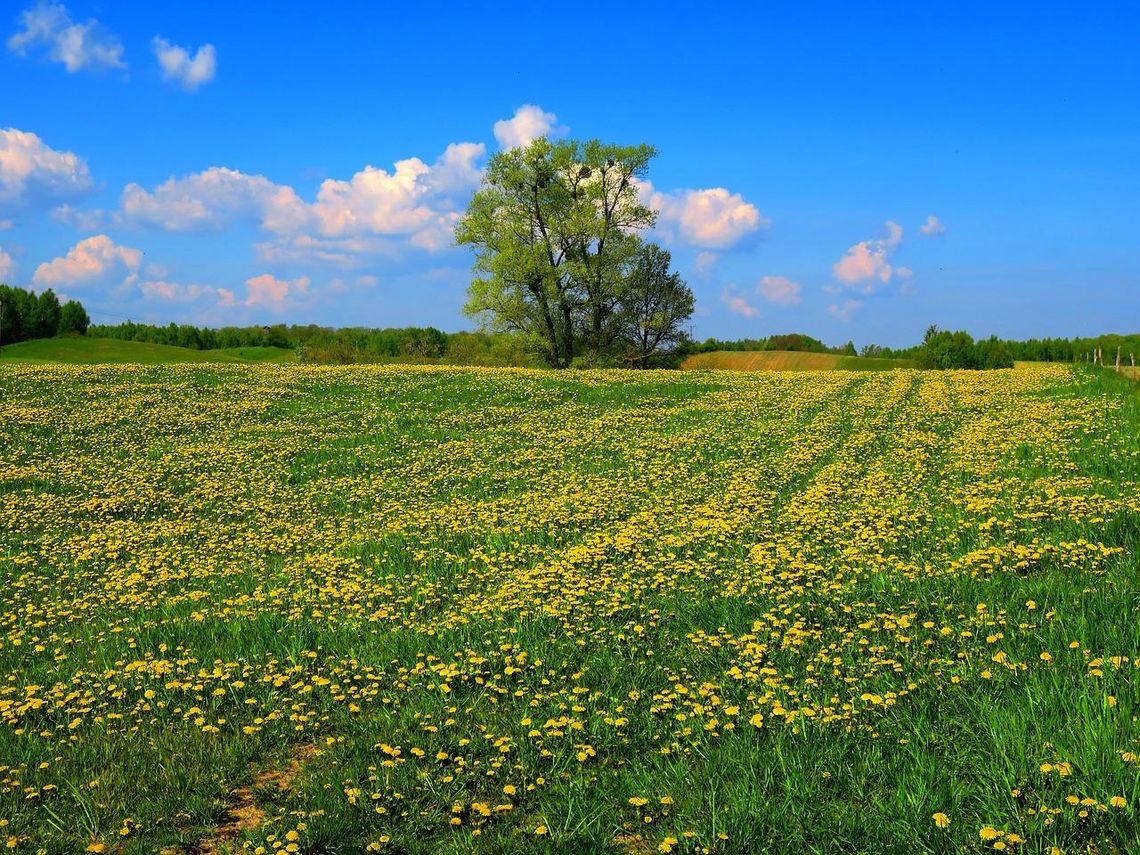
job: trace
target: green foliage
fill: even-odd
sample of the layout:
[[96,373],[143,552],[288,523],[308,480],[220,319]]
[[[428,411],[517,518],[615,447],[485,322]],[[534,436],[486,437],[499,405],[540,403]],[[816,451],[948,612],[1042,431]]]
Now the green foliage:
[[474,248],[476,277],[469,288],[466,312],[492,331],[523,333],[540,342],[546,363],[557,368],[629,363],[647,365],[656,350],[680,341],[680,323],[691,315],[691,294],[676,275],[668,273],[668,253],[644,249],[638,232],[654,225],[655,213],[640,200],[636,180],[644,177],[655,151],[647,145],[619,146],[592,141],[538,139],[526,147],[497,153],[489,162],[481,189],[474,196],[456,230],[456,242]]
[[89,329],[90,321],[88,314],[81,304],[74,301],[70,301],[61,307],[59,318],[59,335],[85,335]]
[[918,350],[917,363],[919,368],[937,370],[960,369],[976,369],[987,370],[1013,367],[1013,361],[1005,345],[994,336],[982,341],[977,342],[965,331],[949,332],[932,326],[927,329],[922,347]]
[[702,342],[693,345],[693,352],[702,353],[718,351],[732,351],[743,352],[768,351],[827,353],[843,355],[854,355],[854,345],[850,342],[842,347],[830,347],[814,337],[800,333],[775,334],[766,338],[731,340],[721,340],[714,338],[709,338]]
[[71,301],[61,307],[59,300],[52,290],[48,289],[38,295],[29,290],[0,285],[0,344],[4,344],[51,337],[68,334],[85,334],[88,322],[87,313],[79,302]]
[[671,256],[669,252],[650,242],[639,248],[624,286],[621,290],[616,305],[620,328],[619,338],[632,346],[631,360],[640,368],[649,368],[655,355],[672,352],[686,340],[681,325],[692,315],[694,308],[694,294],[677,272],[671,272]]
[[924,369],[977,369],[976,351],[973,338],[964,331],[952,332],[939,330],[934,326],[927,330],[918,358],[918,367]]

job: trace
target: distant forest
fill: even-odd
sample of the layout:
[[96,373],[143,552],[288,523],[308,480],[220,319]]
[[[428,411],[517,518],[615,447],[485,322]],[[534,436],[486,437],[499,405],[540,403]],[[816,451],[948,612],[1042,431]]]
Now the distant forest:
[[[532,342],[518,334],[471,332],[447,333],[431,327],[332,329],[315,325],[286,325],[210,328],[173,324],[158,326],[127,322],[116,325],[92,325],[88,333],[93,336],[206,349],[266,346],[297,349],[304,363],[341,364],[364,362],[431,362],[496,366],[536,366],[543,363]],[[686,339],[672,353],[660,356],[656,367],[676,367],[688,354],[715,351],[798,351],[915,360],[920,366],[934,368],[999,368],[1017,361],[1089,362],[1099,347],[1107,364],[1113,364],[1119,346],[1124,364],[1140,353],[1140,334],[1087,337],[1008,340],[991,337],[976,341],[966,333],[929,328],[923,342],[907,348],[889,348],[871,344],[857,350],[852,341],[836,348],[805,334],[793,333],[738,340],[708,339],[698,342]]]

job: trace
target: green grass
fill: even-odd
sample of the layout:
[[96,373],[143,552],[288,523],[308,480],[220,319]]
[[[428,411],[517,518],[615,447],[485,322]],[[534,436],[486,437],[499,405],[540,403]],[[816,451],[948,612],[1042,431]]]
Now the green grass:
[[0,841],[21,852],[195,853],[227,844],[240,851],[411,853],[858,853],[1007,851],[1140,852],[1140,575],[1140,400],[1134,383],[1109,372],[1049,365],[994,372],[567,372],[431,367],[224,365],[75,366],[2,362],[0,382]]
[[0,350],[0,362],[99,364],[241,363],[250,362],[283,364],[294,362],[296,357],[293,351],[274,347],[254,347],[208,350],[200,350],[150,343],[82,337],[64,337],[34,340],[5,345]]

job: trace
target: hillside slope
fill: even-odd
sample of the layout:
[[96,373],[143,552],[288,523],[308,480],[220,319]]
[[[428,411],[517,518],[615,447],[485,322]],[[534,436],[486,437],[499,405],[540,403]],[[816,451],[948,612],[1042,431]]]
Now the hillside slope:
[[296,361],[295,353],[287,349],[272,347],[255,347],[209,350],[198,350],[173,346],[121,340],[81,337],[66,337],[25,341],[0,347],[0,362],[97,364],[112,363],[162,364],[171,363],[290,363]]

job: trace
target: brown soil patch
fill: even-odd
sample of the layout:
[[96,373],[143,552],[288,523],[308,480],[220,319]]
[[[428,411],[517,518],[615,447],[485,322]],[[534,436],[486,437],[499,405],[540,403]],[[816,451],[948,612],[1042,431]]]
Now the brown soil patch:
[[257,789],[276,788],[283,792],[290,790],[293,783],[302,770],[305,763],[319,751],[314,745],[301,745],[292,749],[287,762],[283,768],[262,769],[255,773],[252,785],[235,789],[231,795],[230,804],[225,821],[214,830],[213,834],[199,845],[197,852],[201,855],[224,855],[238,850],[233,844],[244,832],[256,829],[263,823],[267,815],[257,804],[254,794]]

